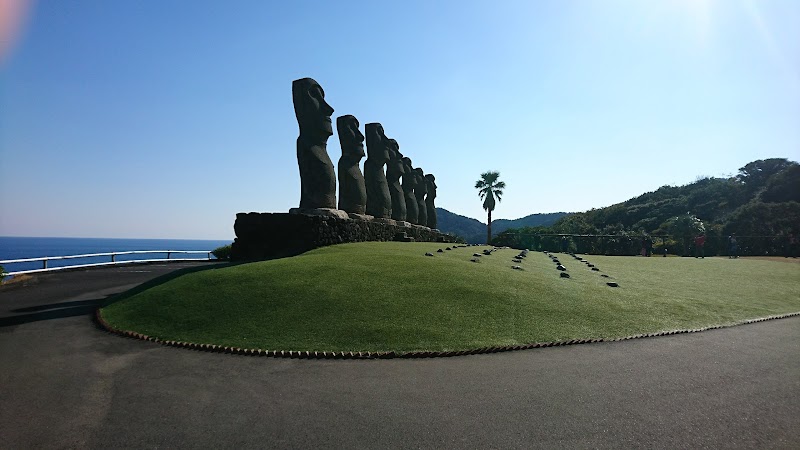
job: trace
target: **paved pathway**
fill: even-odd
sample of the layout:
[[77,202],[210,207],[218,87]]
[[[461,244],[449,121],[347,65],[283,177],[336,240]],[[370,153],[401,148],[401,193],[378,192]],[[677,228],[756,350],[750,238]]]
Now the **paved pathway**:
[[296,360],[204,353],[113,336],[95,328],[87,313],[104,297],[184,265],[135,266],[38,276],[35,285],[0,291],[0,448],[69,447],[108,448],[331,448],[584,448],[588,447],[735,448],[800,448],[800,317],[685,335],[443,359],[357,361]]

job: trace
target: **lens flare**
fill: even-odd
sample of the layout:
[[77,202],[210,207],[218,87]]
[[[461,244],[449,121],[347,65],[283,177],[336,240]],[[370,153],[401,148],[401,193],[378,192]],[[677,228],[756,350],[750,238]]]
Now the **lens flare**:
[[22,32],[23,27],[31,1],[29,0],[0,0],[0,64],[1,66],[11,53]]

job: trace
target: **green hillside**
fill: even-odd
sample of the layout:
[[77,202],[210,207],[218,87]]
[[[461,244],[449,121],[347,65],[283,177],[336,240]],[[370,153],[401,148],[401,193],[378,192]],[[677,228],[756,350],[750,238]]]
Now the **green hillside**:
[[740,169],[738,175],[728,178],[704,177],[684,186],[665,186],[618,204],[569,215],[562,218],[550,227],[531,227],[508,230],[496,238],[495,244],[535,248],[542,245],[557,248],[561,247],[555,238],[537,239],[536,235],[555,234],[602,235],[602,238],[573,238],[570,242],[571,248],[583,253],[630,254],[638,252],[643,235],[666,237],[654,238],[656,250],[668,248],[670,253],[686,254],[692,251],[692,238],[703,230],[707,234],[706,253],[723,254],[727,251],[727,235],[737,233],[741,254],[766,255],[783,254],[788,241],[787,233],[800,231],[800,165],[785,158],[774,158],[751,162]]
[[[453,213],[443,208],[437,207],[437,211],[438,229],[446,233],[462,237],[467,243],[485,243],[486,239],[486,224],[475,219]],[[522,218],[512,220],[504,219],[493,220],[492,225],[493,237],[504,231],[510,228],[530,227],[539,226],[548,226],[553,224],[559,219],[568,214],[564,212],[556,212],[558,213],[532,214]]]
[[557,271],[554,261],[542,252],[531,252],[513,262],[520,251],[476,246],[438,250],[441,243],[364,242],[324,247],[293,257],[246,264],[219,266],[179,274],[136,288],[101,309],[102,317],[114,328],[138,332],[159,339],[269,350],[338,351],[445,351],[577,339],[611,338],[669,330],[693,329],[800,311],[800,286],[797,282],[797,263],[754,260],[613,257],[589,256],[595,268],[564,254],[557,255],[567,271]]

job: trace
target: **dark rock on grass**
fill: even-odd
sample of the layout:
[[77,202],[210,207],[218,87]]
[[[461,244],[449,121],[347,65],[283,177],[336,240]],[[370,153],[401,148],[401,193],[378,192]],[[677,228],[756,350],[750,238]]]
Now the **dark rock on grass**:
[[596,267],[592,264],[587,264],[587,266],[591,268]]
[[561,272],[560,275],[560,277],[565,278],[570,278],[570,275],[569,274],[565,272]]
[[470,261],[476,263],[480,261],[476,258],[472,258],[471,260],[470,258]]
[[566,271],[567,269],[566,270],[565,266],[558,264],[560,265],[557,265],[556,269],[560,271]]
[[482,255],[478,253],[475,253],[471,256],[476,257],[481,257]]
[[618,283],[614,282],[607,282],[606,284],[611,287],[617,287],[619,286]]
[[522,262],[521,259],[512,259],[512,262],[516,263],[520,263]]
[[605,274],[601,274],[601,277],[608,278],[609,278],[609,275]]
[[525,270],[520,266],[514,265],[516,266],[512,266],[512,269],[517,270]]
[[446,250],[449,250],[447,251],[451,250],[451,247],[446,247],[445,251]]
[[560,261],[556,258],[557,259],[553,259],[553,262],[556,264],[560,264]]
[[442,253],[444,252],[443,249],[441,249],[441,248],[437,250],[438,253]]
[[427,253],[426,251],[425,256],[434,256],[432,253],[428,252]]
[[591,270],[594,271],[599,271],[599,268],[595,267],[592,267]]

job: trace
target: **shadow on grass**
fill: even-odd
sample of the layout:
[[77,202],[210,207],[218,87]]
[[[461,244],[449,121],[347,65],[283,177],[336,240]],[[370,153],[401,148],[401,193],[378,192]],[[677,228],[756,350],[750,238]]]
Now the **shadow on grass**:
[[162,275],[158,277],[143,283],[127,291],[110,296],[96,306],[102,308],[117,302],[124,300],[144,291],[153,288],[185,275],[212,270],[217,270],[250,263],[249,262],[221,263],[196,267],[191,267],[182,269]]

